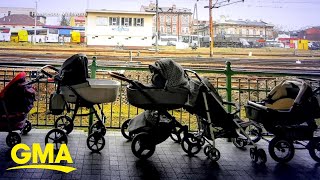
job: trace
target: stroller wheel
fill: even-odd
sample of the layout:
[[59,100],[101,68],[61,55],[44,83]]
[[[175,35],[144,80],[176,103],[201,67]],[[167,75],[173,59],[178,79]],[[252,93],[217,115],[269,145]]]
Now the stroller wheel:
[[134,134],[130,133],[127,131],[129,124],[129,123],[131,119],[126,120],[122,125],[121,128],[121,133],[123,136],[125,138],[129,140],[132,140],[134,136]]
[[250,148],[250,156],[253,162],[257,162],[258,161],[258,157],[257,148]]
[[261,139],[262,135],[262,128],[256,126],[252,124],[248,126],[245,129],[245,131],[253,142],[256,143]]
[[131,146],[132,151],[134,155],[140,159],[146,159],[150,157],[154,154],[155,150],[155,145],[150,137],[150,134],[143,132],[138,134],[133,138],[133,140]]
[[9,132],[9,133],[6,138],[6,144],[11,148],[15,146],[17,144],[21,143],[21,138],[19,134],[20,133],[14,132]]
[[94,132],[90,134],[87,139],[87,146],[91,151],[97,153],[95,152],[99,152],[104,148],[105,144],[105,139],[102,134],[101,134],[97,132]]
[[201,148],[201,140],[198,140],[198,139],[194,137],[194,135],[190,133],[186,133],[182,140],[181,145],[182,149],[190,156],[192,156],[200,152]]
[[50,143],[54,144],[54,152],[57,153],[58,153],[59,150],[61,146],[61,144],[67,144],[68,142],[67,136],[65,132],[63,130],[59,129],[53,129],[51,130],[50,130],[47,134],[45,138],[45,144]]
[[212,145],[208,144],[204,147],[204,154],[207,156],[209,156],[209,152],[211,151],[212,147]]
[[208,156],[211,160],[216,162],[217,161],[220,159],[220,151],[214,147],[211,147],[211,148],[208,153]]
[[183,132],[183,129],[182,128],[174,127],[172,130],[171,135],[170,133],[170,137],[174,142],[179,143],[181,142],[181,136]]
[[95,123],[91,125],[90,130],[91,135],[92,133],[97,132],[101,134],[103,137],[106,133],[106,129],[103,123],[101,122],[103,121],[96,121]]
[[26,120],[25,125],[21,132],[23,135],[29,134],[27,133],[30,132],[32,128],[32,125],[30,121]]
[[258,149],[257,151],[258,159],[260,162],[260,164],[265,164],[267,160],[267,157],[265,151],[262,149]]
[[236,138],[232,138],[232,141],[234,145],[238,148],[243,148],[247,145],[247,141],[248,140],[244,139],[238,137]]
[[54,124],[55,128],[61,129],[66,131],[66,134],[70,134],[72,131],[74,127],[74,125],[73,121],[69,116],[65,115],[66,116],[61,116],[57,119],[56,120]]
[[275,161],[284,163],[285,162],[289,162],[294,156],[294,152],[295,150],[292,142],[286,139],[277,137],[274,137],[270,142],[268,147],[270,155]]
[[319,138],[316,138],[312,139],[309,143],[310,145],[308,149],[309,151],[309,155],[310,153],[311,158],[318,162],[320,162],[320,140]]

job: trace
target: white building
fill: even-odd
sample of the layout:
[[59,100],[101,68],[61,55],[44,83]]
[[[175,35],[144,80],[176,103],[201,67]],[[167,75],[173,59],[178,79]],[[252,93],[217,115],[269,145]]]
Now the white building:
[[137,12],[121,11],[99,10],[86,10],[86,29],[87,45],[119,46],[134,47],[145,47],[152,46],[153,40],[153,34],[152,29],[153,21],[153,17],[156,13],[148,12]]

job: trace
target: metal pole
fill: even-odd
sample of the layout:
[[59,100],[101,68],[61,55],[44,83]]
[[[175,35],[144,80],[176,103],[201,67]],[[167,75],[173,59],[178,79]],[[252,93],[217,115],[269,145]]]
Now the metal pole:
[[[97,58],[94,55],[93,60],[91,66],[91,74],[90,78],[95,79],[96,77],[97,66],[96,61]],[[90,127],[92,126],[93,122],[93,112],[94,112],[92,108],[90,108],[89,122],[88,131],[88,135],[89,135],[93,132],[90,132]]]
[[213,35],[214,37],[213,32],[213,28],[212,13],[212,7],[213,9],[212,4],[212,0],[209,0],[209,18],[210,34],[211,39],[210,44],[210,57],[214,56],[213,55],[213,37],[214,39]]
[[197,26],[197,32],[198,46],[200,49],[200,43],[199,30],[200,28],[198,14],[198,10],[197,6],[198,0],[197,1],[195,5],[196,12]]
[[159,16],[158,7],[159,9],[158,4],[158,0],[156,0],[156,52],[158,52],[158,44],[159,30],[158,26],[159,24]]
[[36,34],[37,20],[37,2],[38,4],[37,0],[35,2],[36,6],[34,18],[35,20],[34,24],[35,22],[34,33],[34,40],[33,42],[35,45],[36,41]]
[[[231,80],[233,73],[233,72],[231,68],[231,64],[228,60],[226,63],[226,68],[225,72],[226,78],[226,82],[227,98],[227,102],[231,102],[232,100],[232,78]],[[231,106],[229,105],[227,105],[228,109],[227,107],[229,114],[231,111]]]

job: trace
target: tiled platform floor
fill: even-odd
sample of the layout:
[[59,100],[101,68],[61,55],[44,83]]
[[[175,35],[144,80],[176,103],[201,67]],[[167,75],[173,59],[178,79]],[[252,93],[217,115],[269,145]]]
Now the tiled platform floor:
[[[293,160],[286,164],[282,164],[276,163],[268,154],[268,162],[264,165],[258,165],[252,162],[249,156],[249,148],[246,150],[237,149],[233,144],[222,139],[217,141],[217,146],[221,153],[221,159],[216,163],[211,162],[202,151],[195,157],[189,157],[184,153],[179,144],[175,143],[170,139],[157,146],[155,154],[145,162],[138,159],[132,154],[130,146],[131,142],[126,141],[119,132],[107,132],[106,137],[106,145],[100,154],[91,154],[90,150],[86,147],[86,134],[78,131],[70,134],[68,138],[69,141],[68,146],[74,161],[73,167],[77,167],[77,170],[67,174],[49,170],[38,170],[30,169],[6,171],[6,169],[16,165],[11,159],[10,154],[10,149],[6,146],[5,141],[6,133],[0,133],[0,179],[86,179],[90,180],[109,179],[146,179],[150,180],[163,179],[221,179],[225,180],[230,179],[239,179],[243,180],[254,179],[282,179],[286,180],[297,179],[320,179],[320,164],[311,159],[307,150],[303,150],[297,151]],[[30,145],[36,142],[44,144],[44,138],[48,130],[32,130],[30,133],[22,138],[23,143]],[[267,150],[267,144],[260,141],[259,146]]]

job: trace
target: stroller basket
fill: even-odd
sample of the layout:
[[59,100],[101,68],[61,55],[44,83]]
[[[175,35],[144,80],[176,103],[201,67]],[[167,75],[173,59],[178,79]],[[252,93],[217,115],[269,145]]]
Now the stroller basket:
[[[140,90],[131,86],[127,86],[127,94],[128,102],[134,106],[140,108],[147,110],[151,110],[162,109],[164,108],[168,110],[175,109],[177,109],[183,107],[186,102],[188,97],[188,93],[187,92],[179,93],[174,93],[167,91],[163,89],[150,88],[148,89],[140,89]],[[152,98],[151,100],[149,99]]]

